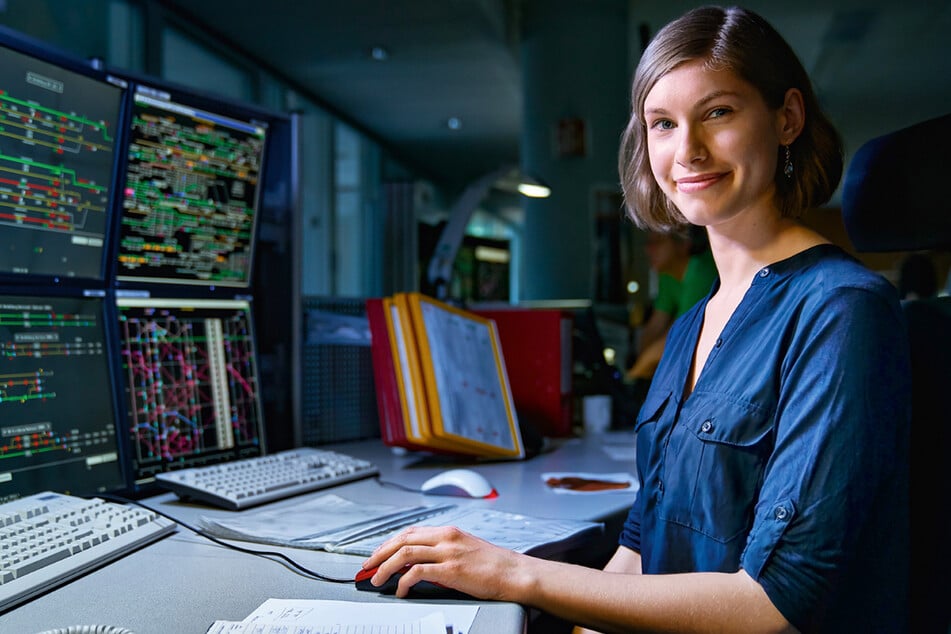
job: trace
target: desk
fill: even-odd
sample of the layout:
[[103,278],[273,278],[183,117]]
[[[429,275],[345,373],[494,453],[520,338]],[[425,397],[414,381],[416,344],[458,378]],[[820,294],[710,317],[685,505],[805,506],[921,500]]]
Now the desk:
[[[216,619],[242,620],[269,597],[360,601],[401,601],[394,598],[356,590],[351,583],[338,584],[313,580],[278,562],[230,550],[199,537],[180,527],[178,532],[46,594],[0,616],[0,633],[27,634],[79,624],[121,625],[139,634],[201,634]],[[544,517],[605,521],[607,530],[603,542],[596,550],[614,551],[618,528],[634,498],[632,494],[568,496],[552,493],[541,481],[541,473],[552,471],[633,472],[633,461],[612,460],[605,446],[633,445],[633,434],[625,432],[579,439],[558,439],[551,450],[524,462],[486,463],[474,467],[491,480],[501,495],[493,500],[463,500],[459,502]],[[373,461],[380,469],[382,479],[417,488],[428,476],[459,463],[424,460],[414,455],[397,455],[377,440],[331,445],[325,447]],[[529,615],[521,605],[498,602],[478,602],[480,608],[470,634],[522,633],[528,628]],[[309,568],[335,578],[352,578],[364,558],[316,551],[244,544],[252,548],[281,551]],[[380,485],[370,478],[333,488],[332,492],[354,500],[401,504],[432,502],[433,498]],[[193,525],[201,515],[227,516],[232,512],[181,502],[173,494],[165,493],[145,499],[144,503]],[[302,500],[328,492],[324,490],[276,502],[261,508],[287,508],[290,513]]]

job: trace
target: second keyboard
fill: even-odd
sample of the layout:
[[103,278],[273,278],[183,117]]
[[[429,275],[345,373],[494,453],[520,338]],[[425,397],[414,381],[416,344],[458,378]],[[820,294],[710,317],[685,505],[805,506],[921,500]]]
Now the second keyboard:
[[273,454],[230,462],[157,474],[156,481],[162,486],[184,499],[190,499],[226,509],[237,510],[307,492],[330,487],[347,482],[376,475],[380,472],[373,463],[345,454],[313,448],[299,448]]
[[0,612],[32,598],[175,531],[175,523],[145,509],[106,501],[98,498],[86,499],[48,491],[0,504]]

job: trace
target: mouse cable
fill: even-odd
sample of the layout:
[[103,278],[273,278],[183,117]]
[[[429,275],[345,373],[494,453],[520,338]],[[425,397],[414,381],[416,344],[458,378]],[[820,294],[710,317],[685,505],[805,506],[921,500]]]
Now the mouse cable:
[[352,578],[345,579],[330,577],[312,570],[300,564],[290,557],[280,552],[249,549],[229,543],[172,516],[138,501],[111,494],[98,494],[90,497],[95,497],[119,503],[135,505],[164,517],[189,530],[197,535],[224,547],[244,553],[266,558],[274,557],[278,558],[299,571],[307,575],[323,581],[335,583],[354,583]]
[[398,483],[381,479],[379,476],[375,476],[374,478],[379,485],[386,487],[391,487],[399,489],[405,491],[413,493],[422,493],[421,489],[409,487]]

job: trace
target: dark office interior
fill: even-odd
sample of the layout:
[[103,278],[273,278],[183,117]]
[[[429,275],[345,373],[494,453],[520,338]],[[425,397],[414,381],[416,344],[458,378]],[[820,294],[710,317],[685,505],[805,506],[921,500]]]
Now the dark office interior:
[[[133,267],[105,262],[90,294],[113,299],[129,355],[138,354],[131,331],[152,318],[140,295],[148,291],[175,320],[228,315],[237,332],[253,328],[259,410],[245,412],[265,433],[227,458],[380,439],[381,425],[366,323],[366,299],[415,291],[476,312],[508,307],[561,309],[574,315],[573,400],[557,434],[567,437],[582,433],[582,396],[610,394],[614,429],[628,431],[640,404],[619,378],[636,349],[636,337],[658,285],[644,252],[646,235],[625,218],[618,176],[618,141],[629,115],[631,73],[656,29],[698,2],[629,0],[341,0],[252,2],[244,0],[0,0],[0,27],[40,51],[86,64],[129,85],[148,85],[213,112],[220,106],[231,117],[267,123],[267,166],[259,174],[260,203],[246,281],[211,288],[187,278],[178,290],[144,285]],[[794,48],[814,82],[819,101],[843,136],[846,170],[867,141],[949,114],[951,93],[951,2],[947,1],[753,0],[745,4],[771,21]],[[926,294],[943,297],[951,293],[951,254],[946,221],[887,240],[888,223],[903,224],[903,199],[886,186],[878,194],[896,205],[884,229],[850,225],[843,183],[826,206],[809,210],[803,221],[899,287],[909,255],[932,275]],[[926,340],[917,372],[932,374],[931,392],[946,386],[948,358]],[[132,486],[113,487],[140,499],[156,492],[150,478],[165,467],[138,457]],[[523,441],[537,450],[552,425],[523,409]],[[946,151],[909,152],[901,170],[920,158],[922,173],[930,176]],[[93,408],[92,415],[110,417],[123,409],[121,388]],[[545,198],[522,196],[515,186],[527,177],[551,188]],[[54,274],[54,297],[78,293],[82,287]],[[0,293],[35,292],[0,272]],[[117,385],[133,364],[124,357],[107,378]],[[913,483],[940,476],[934,468],[914,473]],[[114,221],[122,256],[128,229]],[[924,318],[922,330],[948,331]],[[941,189],[940,175],[922,186]],[[944,410],[927,412],[946,420]]]

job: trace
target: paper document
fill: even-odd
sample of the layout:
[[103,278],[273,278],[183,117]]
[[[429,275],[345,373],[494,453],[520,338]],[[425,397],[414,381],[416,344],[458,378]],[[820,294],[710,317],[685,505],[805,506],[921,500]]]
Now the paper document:
[[282,509],[247,512],[231,517],[214,518],[202,517],[198,522],[203,530],[217,537],[367,556],[380,544],[403,528],[411,525],[444,526],[452,525],[497,545],[517,551],[542,556],[550,556],[581,540],[601,533],[604,525],[596,522],[539,518],[477,506],[444,504],[428,506],[401,507],[393,505],[356,503],[334,494],[326,494],[294,507],[293,511]]
[[478,606],[458,605],[437,605],[388,602],[350,602],[346,601],[279,599],[272,598],[266,601],[242,621],[217,621],[207,630],[207,634],[445,634],[465,634],[469,631],[478,611]]

